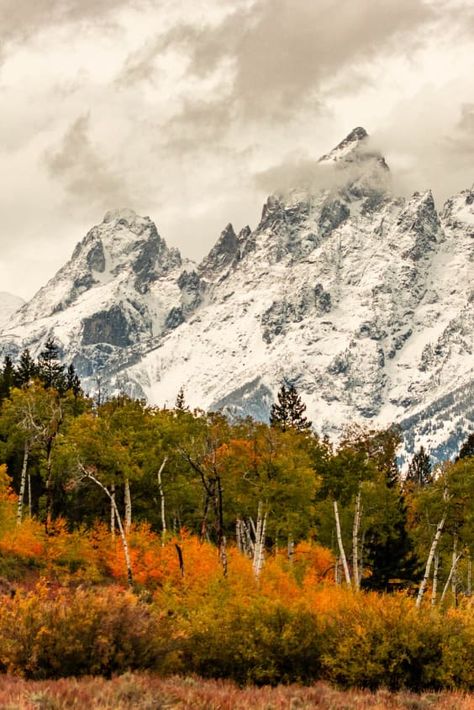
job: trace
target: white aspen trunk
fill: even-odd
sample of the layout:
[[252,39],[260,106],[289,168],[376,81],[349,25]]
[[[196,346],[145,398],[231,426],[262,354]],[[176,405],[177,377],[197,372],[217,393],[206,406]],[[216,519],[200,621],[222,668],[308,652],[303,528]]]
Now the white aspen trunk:
[[344,572],[346,582],[348,586],[351,586],[351,578],[346,556],[343,544],[341,530],[338,507],[338,503],[334,499],[333,503],[336,527],[336,532],[339,550]]
[[456,569],[457,564],[462,554],[463,553],[459,553],[452,561],[451,568],[442,593],[440,600],[440,605],[443,602],[448,589],[451,582]]
[[243,535],[241,530],[242,526],[242,522],[239,517],[238,519],[237,517],[236,524],[236,542],[239,553],[243,553],[243,546],[242,539]]
[[88,478],[97,484],[107,495],[114,509],[116,521],[118,526],[122,544],[126,566],[128,583],[130,587],[133,587],[133,576],[128,544],[122,520],[115,500],[108,488],[97,479],[94,475],[89,472],[82,465],[81,468],[86,478]]
[[241,526],[242,540],[243,548],[244,552],[248,557],[253,558],[255,549],[255,544],[252,538],[251,531],[249,527],[245,522],[246,521],[241,521]]
[[115,539],[115,511],[114,507],[115,497],[115,485],[113,482],[111,485],[111,489],[110,522],[110,530],[112,539]]
[[262,525],[261,532],[259,548],[258,563],[256,573],[257,578],[259,577],[264,561],[265,541],[266,531],[267,517],[267,513],[265,513]]
[[438,580],[439,560],[439,555],[437,552],[434,557],[433,576],[432,590],[431,601],[432,606],[436,605],[437,589]]
[[125,518],[125,529],[128,534],[132,523],[132,504],[131,499],[130,482],[127,476],[124,483],[124,496]]
[[357,591],[360,587],[360,580],[358,556],[359,538],[359,532],[361,516],[361,492],[360,486],[356,497],[353,527],[352,544],[353,577],[354,581],[354,586]]
[[334,573],[335,583],[338,587],[340,584],[340,561],[339,557],[337,557],[335,562]]
[[223,569],[224,578],[227,576],[228,566],[228,561],[226,543],[226,537],[222,536],[219,553],[220,553],[220,559]]
[[253,563],[253,570],[256,577],[258,578],[263,566],[266,526],[267,514],[262,517],[263,509],[262,503],[260,501],[258,508],[257,525],[255,531],[255,539]]
[[360,588],[363,577],[364,567],[364,557],[363,557],[365,541],[365,531],[363,531],[362,536],[360,551],[359,570],[359,587],[357,588]]
[[251,521],[253,529],[255,542],[254,546],[253,563],[253,569],[255,574],[258,565],[259,547],[260,535],[262,523],[261,510],[261,501],[258,505],[257,519],[257,523],[256,528],[251,518]]
[[28,472],[27,477],[28,497],[28,510],[29,516],[31,519],[32,515],[32,497],[31,480],[31,476]]
[[447,518],[447,513],[446,510],[438,525],[432,543],[427,560],[424,575],[419,588],[416,603],[416,608],[420,607],[430,574],[432,562]]
[[161,516],[162,530],[162,546],[164,546],[167,531],[166,522],[165,497],[163,488],[162,483],[162,473],[167,462],[167,456],[165,456],[162,462],[157,474],[158,484],[160,499]]
[[451,583],[452,585],[452,592],[455,600],[456,600],[457,580],[457,556],[458,538],[457,534],[454,534],[453,539],[453,544],[452,561],[453,571]]
[[17,525],[21,525],[23,514],[23,506],[27,474],[27,470],[29,455],[29,446],[27,441],[25,441],[24,446],[24,452],[23,459],[20,482],[20,489],[18,497],[17,516]]

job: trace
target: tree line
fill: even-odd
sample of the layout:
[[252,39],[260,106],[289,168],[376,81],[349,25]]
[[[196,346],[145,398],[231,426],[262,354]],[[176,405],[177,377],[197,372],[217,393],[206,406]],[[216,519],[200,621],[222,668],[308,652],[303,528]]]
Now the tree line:
[[454,604],[472,592],[472,574],[474,466],[474,435],[467,436],[456,461],[447,461],[432,469],[429,455],[422,447],[413,457],[403,478],[396,460],[402,436],[396,426],[377,431],[349,425],[337,445],[316,435],[305,413],[305,406],[293,384],[283,383],[267,424],[247,418],[231,421],[221,413],[188,409],[182,389],[173,409],[155,408],[122,395],[97,403],[85,395],[73,366],[63,366],[55,342],[49,339],[36,361],[25,350],[16,363],[7,357],[0,373],[0,461],[6,464],[16,498],[18,526],[28,516],[42,521],[47,533],[54,534],[54,520],[63,519],[71,530],[93,525],[96,520],[107,521],[110,534],[121,540],[129,583],[133,584],[134,569],[129,550],[129,533],[135,523],[146,521],[165,540],[176,537],[176,553],[185,568],[178,536],[183,529],[214,545],[224,576],[228,573],[230,546],[251,559],[256,579],[269,556],[284,549],[290,563],[296,545],[303,540],[315,540],[335,554],[326,572],[338,584],[353,588],[379,591],[410,590],[419,606],[429,593],[433,606],[449,598]]

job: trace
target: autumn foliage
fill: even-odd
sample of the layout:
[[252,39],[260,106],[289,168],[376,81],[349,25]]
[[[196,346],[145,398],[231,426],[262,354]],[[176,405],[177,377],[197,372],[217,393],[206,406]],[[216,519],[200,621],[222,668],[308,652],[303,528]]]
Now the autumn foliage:
[[345,688],[434,689],[474,690],[474,616],[472,589],[474,458],[467,456],[440,466],[434,476],[422,456],[405,482],[395,459],[401,436],[396,428],[373,432],[349,427],[338,446],[316,436],[303,421],[270,425],[250,419],[230,421],[220,413],[190,412],[183,402],[174,410],[152,408],[123,396],[97,404],[82,395],[73,376],[64,379],[60,364],[57,387],[46,377],[25,376],[0,396],[0,527],[0,672],[36,679],[115,674],[135,670],[233,680],[239,684],[271,685],[323,681]]
[[[70,532],[60,520],[47,536],[40,525],[28,519],[18,527],[3,530],[0,536],[1,558],[14,560],[24,580],[12,580],[2,593],[0,608],[0,671],[39,679],[93,674],[110,675],[132,669],[157,670],[164,674],[193,672],[208,678],[230,678],[240,683],[272,684],[298,682],[309,683],[323,679],[344,687],[433,689],[448,688],[473,689],[474,617],[471,601],[456,609],[419,610],[407,594],[355,593],[335,584],[333,555],[327,549],[305,541],[296,546],[291,562],[283,551],[268,557],[259,580],[254,577],[251,561],[234,547],[229,548],[228,576],[224,578],[215,546],[183,531],[165,542],[145,524],[131,529],[129,538],[136,583],[135,591],[127,590],[121,546],[100,524],[88,531]],[[184,569],[180,564],[176,544],[181,550]],[[30,562],[26,577],[22,563]],[[13,504],[4,493],[5,506]]]

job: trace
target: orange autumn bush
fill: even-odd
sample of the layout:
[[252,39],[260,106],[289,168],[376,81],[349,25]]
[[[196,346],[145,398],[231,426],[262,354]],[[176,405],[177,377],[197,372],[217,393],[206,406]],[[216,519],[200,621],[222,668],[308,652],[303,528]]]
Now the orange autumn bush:
[[[21,560],[44,579],[29,590],[18,585],[15,597],[0,597],[0,670],[37,678],[95,673],[108,674],[132,668],[160,668],[162,672],[198,673],[210,677],[232,678],[240,683],[312,682],[320,678],[345,687],[442,688],[473,689],[474,621],[472,601],[464,601],[460,608],[445,612],[441,607],[416,609],[414,599],[404,594],[384,595],[351,591],[335,584],[331,552],[308,541],[298,544],[291,562],[285,554],[267,555],[258,580],[253,573],[251,560],[230,544],[227,549],[228,573],[225,578],[216,547],[186,532],[165,541],[147,525],[133,526],[128,536],[135,584],[134,591],[125,590],[126,578],[123,550],[118,535],[113,540],[106,525],[70,531],[62,520],[56,521],[47,535],[42,524],[26,518],[20,526],[8,515],[0,529],[0,560]],[[181,549],[184,573],[180,566],[176,545]],[[6,495],[7,507],[13,503]]]

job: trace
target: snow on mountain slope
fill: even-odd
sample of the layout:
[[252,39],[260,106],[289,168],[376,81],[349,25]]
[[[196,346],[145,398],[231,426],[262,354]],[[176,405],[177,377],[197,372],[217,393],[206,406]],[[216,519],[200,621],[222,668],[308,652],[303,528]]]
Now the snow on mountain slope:
[[12,316],[24,303],[23,299],[7,292],[0,292],[0,329],[9,321]]
[[[354,419],[378,426],[409,419],[412,412],[429,411],[430,403],[442,400],[458,388],[462,393],[472,383],[474,331],[472,304],[474,195],[468,191],[450,199],[439,217],[431,192],[416,193],[408,200],[392,197],[380,177],[388,170],[380,155],[362,152],[360,144],[367,136],[357,128],[342,145],[322,160],[354,164],[349,145],[365,158],[361,176],[351,172],[345,185],[313,195],[298,189],[285,198],[269,197],[257,230],[229,238],[231,227],[227,227],[225,267],[220,266],[219,279],[210,286],[208,302],[178,330],[166,336],[159,346],[126,374],[154,403],[173,403],[178,388],[183,385],[190,404],[265,417],[275,393],[284,377],[295,383],[307,402],[309,414],[320,431],[335,435],[343,425]],[[472,424],[472,406],[469,399],[450,422],[438,421],[437,434],[430,437],[433,445],[441,450],[455,429],[461,437]],[[412,433],[411,444],[416,447],[423,439]],[[216,262],[216,246],[211,260]]]
[[107,213],[102,223],[92,229],[77,246],[69,262],[26,304],[13,316],[4,328],[0,342],[4,350],[14,353],[27,346],[35,355],[49,336],[54,335],[65,358],[74,362],[83,376],[90,376],[128,361],[134,356],[134,350],[144,342],[150,343],[174,324],[178,315],[189,308],[189,288],[179,282],[185,267],[178,251],[167,247],[149,218],[138,217],[132,210],[119,210]]
[[114,388],[121,387],[158,405],[172,405],[181,386],[190,405],[265,418],[283,378],[295,383],[308,406],[308,412],[318,430],[335,436],[346,423],[356,420],[375,426],[399,422],[405,431],[407,451],[424,443],[439,455],[452,454],[467,431],[473,428],[473,360],[474,192],[466,191],[452,197],[438,214],[431,192],[416,193],[409,199],[394,197],[390,189],[390,173],[382,155],[372,149],[365,129],[357,128],[337,147],[314,164],[324,172],[326,188],[315,190],[303,185],[284,195],[273,195],[265,202],[260,223],[254,231],[247,227],[237,234],[231,224],[225,228],[214,247],[198,267],[183,263],[178,251],[168,249],[151,221],[124,210],[111,213],[77,247],[70,262],[12,318],[0,339],[4,351],[15,351],[27,345],[37,350],[48,336],[53,333],[90,387],[98,373]]

